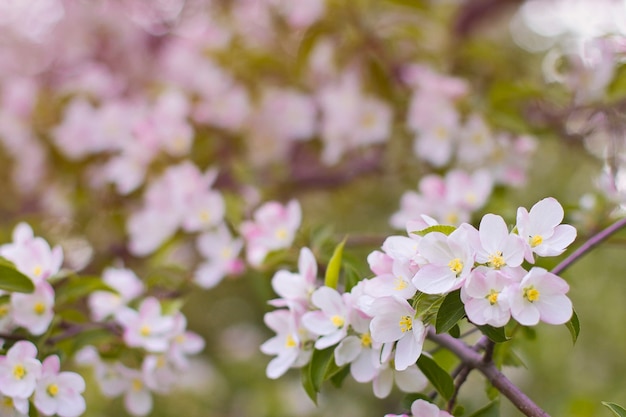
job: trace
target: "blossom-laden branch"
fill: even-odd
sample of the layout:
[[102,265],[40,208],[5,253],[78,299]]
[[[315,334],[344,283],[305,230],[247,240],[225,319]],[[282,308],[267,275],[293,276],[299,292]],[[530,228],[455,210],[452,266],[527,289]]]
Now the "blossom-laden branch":
[[494,387],[507,398],[525,415],[531,417],[550,417],[547,413],[537,405],[502,373],[498,369],[492,360],[488,360],[462,341],[454,338],[446,334],[438,334],[431,328],[428,332],[427,336],[430,340],[447,349],[458,357],[465,365],[481,372]]

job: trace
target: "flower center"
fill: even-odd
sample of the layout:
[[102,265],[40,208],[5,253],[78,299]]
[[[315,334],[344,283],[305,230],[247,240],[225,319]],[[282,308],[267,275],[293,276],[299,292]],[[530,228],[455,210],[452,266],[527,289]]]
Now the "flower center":
[[2,400],[2,405],[8,408],[12,408],[11,409],[14,407],[14,403],[12,398],[10,397],[4,397]]
[[464,265],[460,258],[453,258],[448,264],[449,269],[454,272],[457,276],[462,272]]
[[490,303],[492,305],[496,304],[498,299],[499,293],[496,291],[492,289],[488,295],[487,294],[486,298]]
[[199,213],[199,217],[202,223],[209,223],[211,219],[211,215],[209,211],[205,209]]
[[18,364],[13,367],[13,375],[17,380],[21,380],[25,377],[27,373],[25,368],[22,364]]
[[287,237],[287,230],[284,228],[280,228],[275,231],[275,237],[280,240],[285,240]]
[[43,271],[42,267],[40,265],[36,265],[33,269],[33,274],[35,277],[39,277],[42,273]]
[[412,330],[412,320],[411,316],[407,315],[403,316],[402,316],[399,322],[400,330],[404,333],[409,331]]
[[489,256],[488,261],[489,266],[490,266],[496,269],[499,269],[506,265],[506,263],[502,255],[502,251],[497,251]]
[[394,288],[394,290],[399,291],[401,291],[405,289],[408,285],[408,283],[401,277],[396,277],[394,283],[396,284]]
[[10,308],[8,304],[2,304],[4,305],[0,305],[0,319],[4,318],[9,312],[10,310]]
[[342,328],[345,323],[345,322],[344,318],[338,315],[335,315],[331,317],[331,322],[338,328]]
[[151,330],[150,326],[146,325],[144,325],[140,328],[140,332],[141,336],[146,337],[150,336],[151,332]]
[[42,302],[38,302],[33,306],[33,310],[37,315],[41,315],[45,312],[46,308],[45,304]]
[[360,336],[361,344],[364,347],[371,347],[372,341],[371,335],[369,333],[365,333]]
[[57,384],[53,383],[47,386],[46,392],[47,392],[49,396],[54,397],[58,394],[59,390],[59,388]]
[[539,246],[543,241],[543,237],[540,235],[535,235],[530,237],[530,246],[533,248]]
[[132,380],[132,390],[136,392],[140,391],[143,387],[143,384],[141,380],[136,378]]
[[540,295],[540,292],[533,286],[525,288],[524,289],[524,298],[526,298],[529,302],[533,302],[539,299]]
[[288,334],[285,341],[285,347],[290,348],[296,347],[297,345],[297,343],[291,334]]

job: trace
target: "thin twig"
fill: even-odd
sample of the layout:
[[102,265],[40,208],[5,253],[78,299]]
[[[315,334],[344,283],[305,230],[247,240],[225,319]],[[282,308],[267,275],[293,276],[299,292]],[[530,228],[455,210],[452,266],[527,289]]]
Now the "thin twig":
[[626,218],[623,218],[599,232],[590,238],[575,251],[556,266],[550,271],[555,274],[560,274],[585,254],[615,233],[626,226]]

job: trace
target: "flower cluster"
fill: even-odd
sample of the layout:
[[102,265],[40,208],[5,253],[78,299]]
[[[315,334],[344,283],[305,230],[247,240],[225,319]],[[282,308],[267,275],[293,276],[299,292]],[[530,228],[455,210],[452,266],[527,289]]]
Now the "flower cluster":
[[54,316],[55,292],[49,281],[49,279],[59,272],[63,261],[63,253],[61,247],[57,246],[51,249],[49,244],[42,238],[34,236],[32,228],[27,223],[20,223],[15,228],[12,236],[13,242],[0,246],[0,255],[14,264],[17,269],[32,280],[35,287],[34,292],[28,294],[18,293],[10,293],[10,302],[0,305],[0,327],[2,331],[9,332],[21,326],[34,335],[40,335],[47,331]]
[[85,380],[75,372],[61,372],[59,356],[53,355],[49,356],[41,362],[37,359],[37,347],[29,341],[17,341],[7,352],[5,356],[0,356],[0,376],[1,410],[0,414],[23,417],[29,415],[29,398],[40,413],[47,416],[56,415],[63,417],[75,417],[81,415],[86,409],[85,401],[81,394],[85,389]]
[[162,311],[161,303],[154,297],[147,297],[142,300],[137,310],[126,305],[137,298],[143,291],[142,284],[130,270],[109,268],[105,273],[104,280],[116,289],[120,289],[119,295],[100,291],[94,292],[89,299],[93,320],[103,321],[110,320],[122,326],[122,339],[126,348],[138,348],[143,353],[140,366],[131,366],[123,362],[121,358],[117,360],[102,359],[96,347],[89,346],[77,353],[76,358],[79,363],[93,366],[98,384],[103,394],[108,397],[124,396],[124,405],[131,414],[139,416],[146,415],[152,410],[153,402],[152,393],[164,394],[170,392],[180,378],[189,368],[189,356],[199,353],[204,347],[204,340],[197,334],[186,329],[187,321],[184,315],[179,312],[168,314]]
[[346,292],[340,293],[337,289],[317,284],[317,264],[309,248],[301,249],[298,274],[282,270],[273,275],[272,286],[280,298],[269,302],[276,307],[284,307],[266,314],[265,323],[278,334],[261,346],[263,353],[276,356],[267,367],[267,377],[277,378],[290,368],[307,364],[314,348],[320,350],[334,346],[334,360],[339,367],[349,365],[352,376],[359,382],[373,382],[375,395],[382,397],[389,393],[394,377],[399,388],[413,393],[424,388],[426,380],[416,366],[432,317],[425,313],[423,304],[429,295],[444,296],[458,289],[469,321],[477,325],[505,326],[512,318],[522,325],[531,326],[541,321],[552,324],[564,324],[572,315],[572,303],[566,295],[569,288],[564,280],[540,267],[534,266],[535,256],[555,256],[561,254],[576,237],[575,227],[561,223],[565,214],[561,206],[554,198],[546,198],[535,204],[530,210],[519,207],[515,226],[511,232],[501,216],[486,213],[477,229],[466,222],[457,227],[438,225],[433,219],[426,216],[410,222],[410,228],[416,228],[407,236],[390,236],[382,244],[382,251],[373,251],[367,258],[375,277],[360,281]]

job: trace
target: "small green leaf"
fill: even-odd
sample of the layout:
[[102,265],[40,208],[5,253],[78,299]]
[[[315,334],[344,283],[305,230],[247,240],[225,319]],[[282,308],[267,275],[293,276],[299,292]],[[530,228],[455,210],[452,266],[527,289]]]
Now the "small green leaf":
[[422,230],[409,232],[420,236],[424,236],[429,233],[434,232],[439,232],[444,234],[445,235],[449,235],[457,229],[455,226],[447,225],[434,225]]
[[509,339],[506,335],[505,331],[503,327],[496,328],[489,325],[483,325],[481,326],[477,326],[481,332],[494,342],[499,343],[505,342],[509,340]]
[[328,266],[326,270],[325,279],[325,286],[335,289],[337,288],[341,266],[343,253],[343,249],[346,242],[347,238],[346,236],[335,248],[333,254],[329,262]]
[[31,279],[17,270],[10,262],[3,259],[0,263],[0,290],[3,290],[11,292],[30,293],[34,292],[34,285]]
[[573,314],[571,319],[566,324],[566,326],[570,332],[572,338],[573,344],[575,344],[579,335],[580,331],[580,325],[578,317],[575,311],[573,311]]
[[350,373],[350,368],[349,366],[345,366],[340,369],[340,371],[335,374],[331,377],[330,378],[330,382],[337,388],[341,388],[342,384],[345,379]]
[[456,290],[448,294],[443,301],[439,308],[436,319],[435,326],[437,333],[446,333],[456,325],[458,321],[465,316],[465,309],[460,297],[460,290]]
[[105,283],[100,277],[90,276],[72,276],[62,285],[59,286],[56,291],[56,304],[59,305],[73,302],[90,294],[96,291],[105,291],[115,293],[117,293],[117,291]]
[[317,393],[319,393],[322,383],[328,379],[339,373],[343,369],[336,365],[334,358],[334,347],[330,347],[323,350],[314,350],[309,364],[302,370],[303,374],[303,385],[305,390],[311,399],[317,404]]
[[490,403],[484,407],[478,410],[468,417],[500,417],[499,404],[497,400]]
[[454,392],[454,383],[452,377],[431,358],[423,354],[422,354],[417,361],[417,365],[434,387],[442,396],[444,399],[449,400],[452,396]]
[[455,324],[448,332],[451,336],[458,339],[459,337],[460,339],[461,333],[460,328],[458,324]]
[[603,400],[602,404],[606,407],[610,409],[616,416],[621,417],[626,417],[626,409],[612,402],[604,402]]

